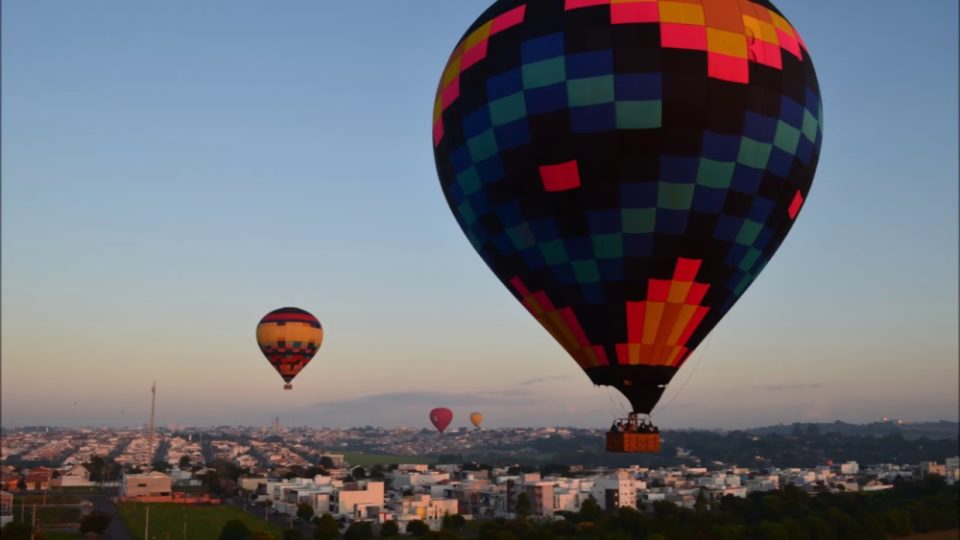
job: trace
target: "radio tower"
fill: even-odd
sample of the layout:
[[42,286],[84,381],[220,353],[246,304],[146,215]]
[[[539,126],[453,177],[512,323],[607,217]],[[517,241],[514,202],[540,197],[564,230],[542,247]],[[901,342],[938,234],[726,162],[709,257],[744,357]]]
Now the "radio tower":
[[155,418],[156,385],[154,380],[151,390],[152,397],[151,402],[150,420],[148,442],[148,459],[147,470],[148,472],[152,470],[152,465],[154,457]]

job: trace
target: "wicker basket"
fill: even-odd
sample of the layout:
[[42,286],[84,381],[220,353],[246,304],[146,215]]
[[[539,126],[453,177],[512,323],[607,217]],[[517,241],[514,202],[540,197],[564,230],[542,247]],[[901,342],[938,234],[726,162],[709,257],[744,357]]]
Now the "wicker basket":
[[608,452],[637,453],[650,453],[659,452],[661,445],[659,433],[614,432],[608,432],[606,436],[606,448]]

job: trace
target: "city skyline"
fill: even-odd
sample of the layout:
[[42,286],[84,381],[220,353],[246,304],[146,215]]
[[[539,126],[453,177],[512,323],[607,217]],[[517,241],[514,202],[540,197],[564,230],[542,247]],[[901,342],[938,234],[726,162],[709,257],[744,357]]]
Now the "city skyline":
[[[483,6],[440,2],[388,5],[290,3],[285,11],[239,3],[223,9],[183,4],[132,7],[118,1],[88,6],[35,2],[3,4],[2,322],[1,425],[139,425],[149,416],[149,384],[157,380],[157,424],[268,425],[273,418],[303,418],[306,425],[427,425],[429,407],[454,408],[454,426],[465,425],[471,409],[484,410],[486,424],[606,427],[626,404],[616,391],[593,386],[571,358],[502,287],[464,239],[442,197],[430,144],[431,102],[448,53]],[[665,427],[743,427],[799,421],[870,421],[886,416],[918,421],[958,418],[957,213],[957,4],[945,1],[871,9],[872,3],[777,2],[804,37],[819,73],[825,112],[823,154],[805,209],[782,249],[674,379],[653,417]],[[318,316],[326,333],[321,350],[288,391],[255,345],[255,325],[266,312],[292,304]],[[904,19],[928,30],[901,39]]]

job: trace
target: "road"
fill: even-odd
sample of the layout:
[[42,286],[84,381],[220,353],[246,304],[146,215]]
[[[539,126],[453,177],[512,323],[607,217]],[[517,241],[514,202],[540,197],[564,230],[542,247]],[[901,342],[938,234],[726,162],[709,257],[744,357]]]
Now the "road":
[[134,538],[119,515],[118,511],[108,495],[90,495],[85,497],[92,502],[94,506],[94,510],[106,513],[113,517],[104,536],[110,540],[134,540]]
[[[291,521],[289,516],[276,514],[269,512],[264,512],[264,507],[257,507],[252,505],[248,502],[244,505],[243,500],[237,497],[226,497],[223,502],[236,508],[241,509],[252,516],[261,520],[265,520],[283,529],[287,529],[291,528]],[[292,528],[297,529],[301,532],[304,538],[313,538],[313,526],[308,523],[302,523],[299,525],[294,524]]]

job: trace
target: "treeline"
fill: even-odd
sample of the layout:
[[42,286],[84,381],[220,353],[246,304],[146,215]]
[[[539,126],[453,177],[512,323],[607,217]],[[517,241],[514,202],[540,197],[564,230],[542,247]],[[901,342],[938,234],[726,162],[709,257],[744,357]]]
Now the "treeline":
[[[943,462],[945,458],[960,454],[960,444],[957,439],[905,438],[901,433],[892,433],[882,437],[866,435],[844,435],[834,432],[821,433],[817,426],[813,425],[808,429],[796,430],[792,433],[760,435],[741,431],[723,433],[702,431],[667,431],[662,433],[662,451],[658,454],[612,454],[605,452],[599,435],[566,438],[552,436],[525,443],[525,447],[534,449],[538,456],[526,458],[519,447],[513,452],[479,450],[462,458],[498,464],[507,463],[541,464],[548,462],[581,464],[588,467],[597,466],[620,467],[630,465],[639,465],[645,467],[666,467],[692,463],[690,458],[676,456],[677,448],[683,448],[702,463],[720,462],[757,467],[813,467],[831,461],[838,463],[852,460],[862,464],[885,463],[917,463],[921,461],[934,461]],[[455,456],[443,456],[446,462],[454,462]]]
[[778,491],[753,493],[746,498],[725,497],[713,502],[699,496],[694,509],[683,508],[667,502],[657,502],[645,511],[622,508],[615,512],[605,512],[592,500],[585,502],[578,513],[561,513],[565,519],[551,522],[539,522],[523,517],[511,520],[479,521],[424,534],[427,538],[454,540],[479,537],[500,540],[624,540],[633,539],[664,540],[736,540],[845,539],[849,538],[880,539],[935,531],[952,530],[960,527],[960,487],[946,485],[942,478],[934,476],[920,482],[898,482],[892,489],[875,493],[825,494],[811,496],[793,485]]

